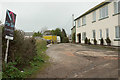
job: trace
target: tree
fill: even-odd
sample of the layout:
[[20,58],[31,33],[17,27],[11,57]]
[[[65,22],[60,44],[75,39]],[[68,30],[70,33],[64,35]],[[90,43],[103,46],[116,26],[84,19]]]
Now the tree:
[[55,31],[55,35],[60,36],[61,36],[61,32],[60,28],[56,28]]
[[65,37],[67,37],[66,33],[64,29],[62,29],[62,35]]
[[37,31],[39,32],[35,32],[33,35],[33,37],[42,37],[43,36],[41,32]]
[[69,40],[64,29],[62,29],[61,36],[61,42],[64,43],[68,43],[69,41]]
[[74,32],[72,35],[72,42],[75,43],[75,38],[76,40],[75,34]]

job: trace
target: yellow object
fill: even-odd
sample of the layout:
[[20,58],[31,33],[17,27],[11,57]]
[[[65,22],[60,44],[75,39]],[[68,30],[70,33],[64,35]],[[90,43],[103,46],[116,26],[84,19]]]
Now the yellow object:
[[43,36],[44,39],[53,41],[54,43],[57,42],[57,36],[53,35],[54,36],[50,35],[47,35]]

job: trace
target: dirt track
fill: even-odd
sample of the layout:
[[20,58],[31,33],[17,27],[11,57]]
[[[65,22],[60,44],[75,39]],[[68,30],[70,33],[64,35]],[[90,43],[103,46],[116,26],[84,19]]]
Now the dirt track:
[[35,77],[38,78],[114,78],[118,77],[118,70],[117,51],[113,51],[105,49],[97,49],[89,48],[85,46],[83,46],[76,44],[67,43],[65,44],[57,44],[53,45],[47,49],[46,54],[50,56],[50,58],[51,66],[47,67],[44,71],[39,72]]

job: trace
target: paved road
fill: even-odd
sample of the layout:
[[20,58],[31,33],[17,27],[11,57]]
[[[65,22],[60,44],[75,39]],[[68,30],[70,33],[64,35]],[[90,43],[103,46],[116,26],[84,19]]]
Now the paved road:
[[67,43],[65,44],[57,44],[50,46],[46,52],[51,58],[50,57],[51,66],[47,67],[44,71],[41,72],[36,75],[37,78],[116,78],[118,75],[118,66],[117,55],[117,51],[115,51],[104,49],[93,49],[92,47],[90,48],[76,44]]

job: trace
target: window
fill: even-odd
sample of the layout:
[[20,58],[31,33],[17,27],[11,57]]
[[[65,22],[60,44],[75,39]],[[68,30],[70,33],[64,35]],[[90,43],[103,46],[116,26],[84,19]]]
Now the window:
[[86,25],[86,17],[85,15],[82,19],[82,25]]
[[76,20],[75,22],[75,28],[76,26]]
[[106,29],[106,38],[110,37],[109,36],[109,29]]
[[100,19],[107,17],[108,17],[108,5],[105,6],[101,8],[100,9],[99,11],[101,12],[99,13],[100,15]]
[[97,38],[94,36],[96,36],[95,31],[94,29],[93,32],[93,38]]
[[114,2],[114,14],[116,14],[120,12],[120,1],[118,2]]
[[116,26],[115,29],[115,34],[116,38],[120,38],[120,26]]
[[81,24],[80,18],[78,21],[78,27],[82,26],[81,25],[80,22]]
[[86,36],[86,32],[83,32],[82,35],[82,39],[85,40]]
[[93,12],[93,21],[96,21],[96,12],[97,11]]
[[79,27],[79,20],[77,20],[77,27]]
[[102,37],[102,30],[100,28],[100,40]]

